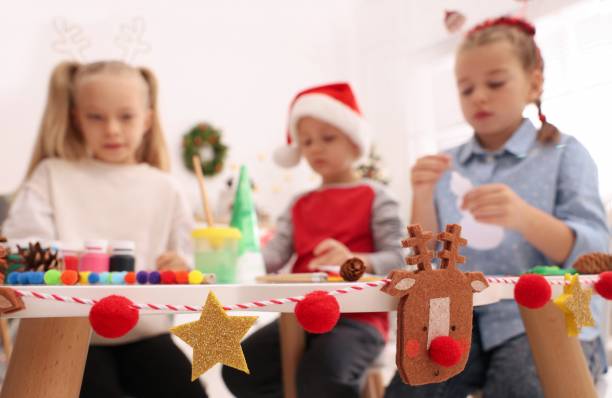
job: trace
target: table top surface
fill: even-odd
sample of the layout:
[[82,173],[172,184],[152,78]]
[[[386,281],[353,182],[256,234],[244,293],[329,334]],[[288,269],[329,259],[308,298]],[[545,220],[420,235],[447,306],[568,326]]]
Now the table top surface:
[[[31,285],[10,287],[18,290],[89,299],[100,299],[112,294],[122,295],[139,304],[168,304],[182,306],[203,306],[209,291],[213,291],[223,305],[241,304],[261,300],[279,299],[304,295],[315,290],[330,291],[340,289],[350,289],[356,283],[286,283],[260,284],[168,285],[93,285],[59,286]],[[380,291],[380,287],[371,287],[359,284],[364,290],[354,291],[336,296],[342,312],[383,312],[397,310],[398,299]],[[87,316],[91,305],[61,302],[53,300],[44,300],[31,297],[23,297],[27,309],[5,316],[16,318],[67,317]],[[503,299],[512,299],[514,284],[492,283],[486,290],[474,294],[474,306],[491,304]],[[293,312],[295,303],[266,305],[248,311],[281,312]],[[141,315],[175,313],[188,313],[191,311],[151,310],[141,310]],[[560,285],[553,290],[559,291]]]

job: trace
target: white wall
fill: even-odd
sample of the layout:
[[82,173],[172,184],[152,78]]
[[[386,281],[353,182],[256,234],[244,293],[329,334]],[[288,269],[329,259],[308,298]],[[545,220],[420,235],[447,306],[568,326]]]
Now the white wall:
[[[0,14],[0,48],[3,54],[0,66],[0,168],[0,193],[15,189],[23,176],[42,111],[49,70],[64,57],[56,28],[58,20],[77,24],[91,43],[81,52],[87,60],[122,57],[125,53],[114,43],[123,26],[136,27],[136,21],[144,21],[144,50],[131,56],[130,61],[151,67],[158,75],[161,85],[161,114],[172,153],[174,172],[189,192],[193,205],[198,206],[198,196],[194,178],[182,166],[180,158],[180,137],[196,122],[207,121],[223,129],[225,142],[231,147],[228,164],[221,176],[208,180],[213,200],[227,175],[235,173],[239,164],[247,164],[258,187],[256,198],[265,210],[274,215],[281,211],[293,193],[315,184],[317,180],[304,164],[290,172],[277,168],[269,158],[273,148],[283,142],[288,102],[297,89],[322,82],[347,79],[353,82],[364,111],[375,132],[374,140],[392,179],[390,187],[401,202],[403,218],[407,218],[409,203],[409,167],[417,156],[456,144],[470,134],[459,113],[452,73],[452,54],[462,34],[448,35],[442,23],[444,9],[458,9],[466,14],[469,27],[483,18],[520,10],[521,3],[513,0],[414,1],[400,0],[258,0],[153,2],[140,0],[127,2],[116,0],[95,3],[72,0],[41,2],[26,0],[20,3],[3,1],[8,12]],[[570,4],[610,3],[592,0],[537,0],[529,3],[528,16],[534,19],[556,14]],[[549,105],[549,120],[560,113],[560,127],[575,127],[568,113],[556,107],[554,98]],[[608,102],[598,102],[591,110],[603,115]],[[551,74],[550,80],[555,81],[553,61]],[[543,52],[555,51],[548,46]]]
[[[298,89],[322,82],[353,78],[351,64],[353,25],[348,0],[299,2],[278,0],[248,1],[190,1],[168,2],[106,0],[102,2],[87,2],[68,0],[45,2],[27,1],[6,3],[0,18],[0,48],[3,54],[0,66],[0,130],[2,141],[0,148],[0,193],[15,189],[23,178],[44,105],[48,76],[53,66],[68,55],[58,51],[61,47],[56,29],[58,18],[79,25],[91,44],[81,52],[87,60],[123,57],[123,51],[114,43],[123,25],[132,26],[135,19],[144,21],[143,42],[150,44],[150,50],[133,56],[134,63],[149,66],[156,72],[160,81],[160,103],[161,115],[172,154],[173,170],[189,191],[194,205],[198,201],[196,183],[180,162],[181,135],[199,121],[207,121],[224,130],[224,139],[231,149],[224,176],[235,172],[239,164],[246,163],[259,187],[257,195],[273,214],[280,211],[294,191],[317,182],[304,165],[293,171],[283,171],[272,164],[270,155],[274,147],[284,142],[286,113],[290,99]],[[210,179],[212,199],[225,177]]]
[[[363,87],[364,108],[368,111],[368,117],[379,133],[377,137],[381,152],[389,165],[392,176],[391,188],[401,199],[403,217],[407,220],[410,204],[409,168],[417,157],[454,146],[466,140],[472,132],[463,120],[459,107],[453,72],[454,51],[466,29],[485,19],[504,14],[515,14],[523,11],[521,2],[506,0],[464,0],[460,2],[449,0],[425,1],[383,0],[377,1],[359,0],[355,7],[357,47],[359,69],[356,78]],[[575,3],[594,3],[594,1],[556,0],[530,1],[526,10],[528,19],[537,19],[555,13]],[[461,32],[450,34],[446,31],[442,22],[444,10],[459,10],[466,16],[466,24]]]

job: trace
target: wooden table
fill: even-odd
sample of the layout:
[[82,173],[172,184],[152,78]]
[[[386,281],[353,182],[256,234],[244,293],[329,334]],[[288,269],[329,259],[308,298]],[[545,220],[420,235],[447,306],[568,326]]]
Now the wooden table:
[[[26,397],[31,398],[78,398],[91,331],[87,317],[90,309],[88,305],[24,298],[26,309],[8,316],[15,318],[22,318],[0,398]],[[122,295],[138,303],[203,305],[209,291],[214,291],[221,303],[227,305],[267,299],[282,298],[303,295],[314,290],[334,290],[351,286],[347,283],[308,283],[304,284],[204,285],[85,286],[19,286],[17,289],[84,298],[100,299],[111,294]],[[284,304],[259,308],[252,311],[280,312],[281,342],[283,366],[283,379],[286,398],[295,398],[295,372],[303,347],[303,332],[297,328],[293,312],[294,304]],[[362,291],[336,296],[342,312],[359,312],[394,311],[397,307],[397,299],[381,292],[376,288],[367,288]],[[513,285],[494,284],[487,289],[474,295],[474,305],[487,305],[513,296]],[[569,376],[555,381],[542,379],[543,385],[556,383],[563,392],[563,384],[577,384],[576,379]],[[561,349],[556,348],[552,354],[555,360],[547,362],[549,366],[560,366],[558,361]],[[167,313],[171,311],[141,311],[141,316],[153,316]],[[576,370],[561,362],[562,366],[574,374]],[[537,321],[538,327],[546,329],[548,325],[540,325]],[[589,378],[590,388],[594,390]],[[555,289],[557,295],[561,289]]]

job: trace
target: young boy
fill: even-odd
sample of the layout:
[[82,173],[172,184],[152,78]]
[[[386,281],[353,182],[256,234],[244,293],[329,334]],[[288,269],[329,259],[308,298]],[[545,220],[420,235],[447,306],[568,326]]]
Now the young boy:
[[[314,172],[321,177],[322,183],[319,188],[296,196],[278,220],[276,235],[262,251],[268,272],[278,271],[295,253],[296,259],[291,272],[311,272],[323,265],[339,265],[352,256],[362,258],[369,272],[385,274],[391,269],[402,267],[404,263],[400,242],[403,237],[397,202],[391,198],[379,184],[359,179],[354,172],[354,164],[368,149],[367,127],[350,86],[346,82],[316,87],[300,92],[291,104],[288,127],[287,145],[276,150],[274,160],[283,167],[293,167],[304,157]],[[353,313],[342,315],[336,327],[327,334],[307,334],[305,352],[298,369],[297,380],[298,397],[358,397],[362,376],[384,347],[389,327],[387,313]],[[238,397],[281,397],[282,391],[278,322],[273,322],[255,333],[243,343],[243,351],[249,360],[250,376],[224,366],[223,376],[228,388]]]

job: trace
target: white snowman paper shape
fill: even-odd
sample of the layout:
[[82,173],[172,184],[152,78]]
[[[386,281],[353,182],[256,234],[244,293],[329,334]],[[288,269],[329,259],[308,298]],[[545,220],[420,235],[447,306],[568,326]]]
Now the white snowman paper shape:
[[474,188],[470,180],[455,171],[452,171],[450,185],[451,192],[457,196],[457,205],[462,217],[459,223],[462,228],[462,235],[468,242],[468,246],[478,250],[490,250],[496,248],[502,242],[504,234],[504,228],[494,225],[481,223],[474,219],[469,211],[461,209],[461,205],[464,195]]

